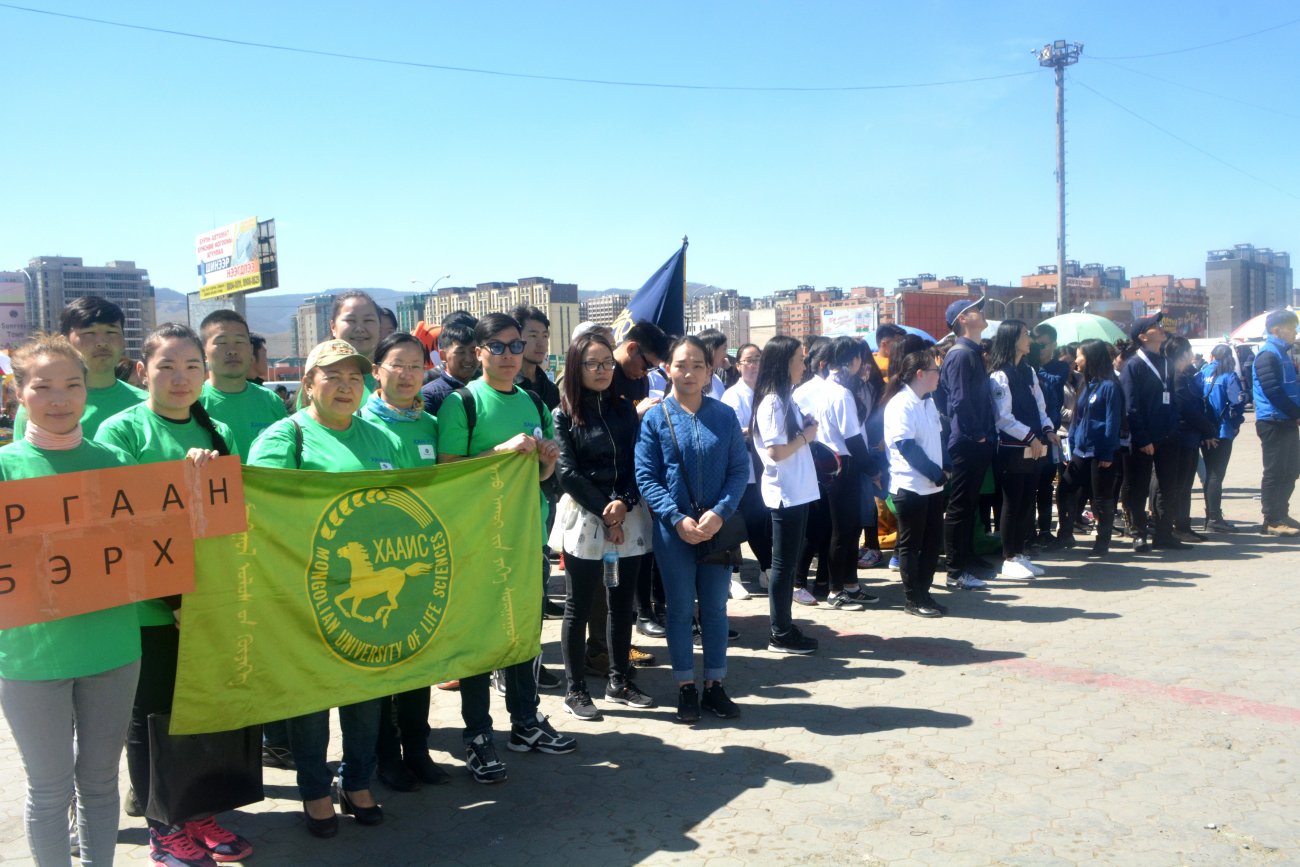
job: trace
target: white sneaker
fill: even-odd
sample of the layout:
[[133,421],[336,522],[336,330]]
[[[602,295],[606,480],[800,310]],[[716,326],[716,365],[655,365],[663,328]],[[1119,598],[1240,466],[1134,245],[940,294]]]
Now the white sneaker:
[[758,583],[760,588],[765,590],[769,589],[769,580],[768,573],[764,570],[760,569],[758,575]]
[[1013,579],[1020,579],[1027,580],[1036,577],[1034,572],[1027,566],[1015,558],[1004,560],[999,575],[1004,578]]
[[966,572],[955,578],[948,577],[946,584],[948,589],[974,590],[987,588],[987,583],[970,573]]
[[1017,555],[1014,559],[1032,572],[1037,576],[1041,576],[1045,574],[1046,570],[1032,562],[1028,556],[1023,555]]
[[732,579],[730,586],[730,595],[732,599],[739,600],[745,600],[750,598],[750,594],[740,581]]

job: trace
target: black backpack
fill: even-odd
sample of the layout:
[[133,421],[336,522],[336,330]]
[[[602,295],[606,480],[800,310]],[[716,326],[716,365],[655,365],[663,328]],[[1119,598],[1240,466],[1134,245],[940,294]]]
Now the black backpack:
[[[467,432],[466,456],[470,456],[472,452],[472,438],[477,419],[476,403],[472,393],[468,387],[461,387],[454,390],[453,394],[460,395],[466,418]],[[528,395],[534,403],[539,415],[539,425],[543,431],[545,427],[546,410],[542,399],[533,391],[517,387],[521,391]]]

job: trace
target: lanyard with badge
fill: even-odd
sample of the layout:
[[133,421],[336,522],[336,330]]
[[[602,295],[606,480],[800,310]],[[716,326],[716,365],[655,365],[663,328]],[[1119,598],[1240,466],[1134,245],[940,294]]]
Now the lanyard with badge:
[[[1171,395],[1167,378],[1159,372],[1148,357],[1145,350],[1140,350],[1137,354],[1156,376],[1161,383],[1162,391],[1162,403],[1167,406],[1171,404]],[[1165,367],[1167,372],[1168,359],[1162,359],[1162,367]]]

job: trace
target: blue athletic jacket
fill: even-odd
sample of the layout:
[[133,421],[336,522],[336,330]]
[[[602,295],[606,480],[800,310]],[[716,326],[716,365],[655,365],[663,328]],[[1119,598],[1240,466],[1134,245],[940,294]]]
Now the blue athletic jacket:
[[1124,410],[1123,395],[1117,383],[1112,379],[1089,381],[1076,404],[1069,433],[1069,443],[1073,454],[1091,454],[1097,459],[1103,461],[1113,461],[1120,444],[1122,417]]

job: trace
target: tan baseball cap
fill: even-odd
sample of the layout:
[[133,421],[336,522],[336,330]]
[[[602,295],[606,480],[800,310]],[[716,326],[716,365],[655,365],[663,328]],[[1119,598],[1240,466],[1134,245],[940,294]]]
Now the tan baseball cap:
[[363,374],[368,374],[372,372],[372,364],[369,358],[357,352],[352,345],[341,339],[332,339],[321,343],[312,349],[307,358],[304,370],[304,375],[308,374],[317,367],[326,367],[347,359],[355,359],[359,364]]

